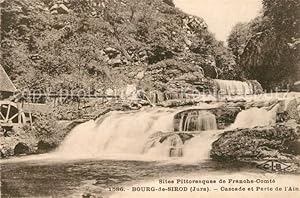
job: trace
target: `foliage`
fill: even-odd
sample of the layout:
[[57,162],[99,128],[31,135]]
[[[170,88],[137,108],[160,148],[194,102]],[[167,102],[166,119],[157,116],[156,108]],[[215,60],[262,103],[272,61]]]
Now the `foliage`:
[[41,115],[43,114],[37,116],[37,118],[34,123],[32,128],[28,128],[27,132],[34,135],[36,139],[37,142],[40,141],[46,142],[52,144],[58,145],[65,137],[69,131],[67,131],[58,124],[54,114]]
[[229,46],[236,57],[236,61],[240,66],[244,72],[245,76],[249,78],[256,79],[267,89],[271,89],[277,86],[281,86],[284,84],[291,84],[292,82],[300,79],[299,72],[299,55],[299,13],[300,5],[299,1],[293,0],[271,0],[263,0],[263,13],[255,19],[248,23],[244,24],[238,24],[234,27],[228,40]]
[[[156,0],[152,1],[124,0],[109,1],[103,0],[70,0],[66,1],[46,0],[4,0],[1,4],[2,65],[20,90],[24,88],[45,90],[49,88],[53,91],[64,89],[74,90],[81,89],[102,89],[106,87],[119,87],[129,83],[136,83],[138,72],[149,70],[151,66],[171,59],[179,64],[184,63],[196,68],[202,67],[207,77],[234,78],[240,75],[234,71],[236,66],[232,55],[223,44],[215,40],[214,36],[207,29],[205,22],[200,18],[187,15],[173,6],[173,1]],[[57,7],[62,6],[59,2],[64,2],[65,9],[60,11]],[[174,78],[179,77],[183,74],[178,72]]]
[[233,28],[228,38],[228,46],[231,50],[237,61],[238,62],[240,58],[241,53],[242,54],[245,47],[245,45],[247,41],[251,36],[251,33],[249,24],[245,23],[237,23]]

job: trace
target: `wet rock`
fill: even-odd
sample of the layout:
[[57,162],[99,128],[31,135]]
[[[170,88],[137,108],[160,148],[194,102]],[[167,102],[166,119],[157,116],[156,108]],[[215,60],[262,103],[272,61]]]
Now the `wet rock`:
[[196,102],[190,99],[189,100],[173,99],[173,100],[169,100],[161,102],[159,105],[159,106],[168,107],[177,107],[181,106],[194,105],[195,103]]
[[269,100],[259,100],[251,102],[249,102],[245,105],[245,109],[247,109],[255,107],[260,108],[265,107],[269,107],[274,105],[278,103],[278,99],[273,99]]
[[273,127],[258,127],[250,129],[237,129],[232,131],[228,131],[222,134],[220,138],[213,143],[211,153],[211,158],[218,160],[252,160],[273,158],[280,159],[286,159],[286,155],[293,156],[300,154],[294,149],[298,146],[300,128],[298,127],[297,129],[293,127],[282,125],[278,125]]
[[286,121],[291,119],[297,121],[299,124],[300,122],[300,117],[298,107],[299,104],[296,98],[290,98],[292,99],[287,99],[280,102],[280,105],[278,109],[277,114],[279,114],[279,116],[283,116],[284,118],[280,119]]
[[147,141],[146,141],[143,149],[143,153],[146,153],[150,148],[154,147],[157,142],[160,142],[161,139],[167,136],[167,134],[160,131],[161,132],[157,132],[149,136]]
[[184,143],[189,140],[193,138],[194,136],[194,135],[186,133],[180,133],[178,134],[182,141]]
[[39,141],[37,146],[38,148],[37,152],[39,153],[43,153],[48,152],[54,149],[54,147],[55,149],[57,145],[53,143],[46,142],[42,140],[40,141]]
[[217,125],[218,125],[218,129],[223,129],[234,123],[235,120],[239,112],[241,112],[242,108],[239,106],[232,107],[234,106],[228,107],[225,106],[220,108],[209,110],[216,115]]
[[119,110],[125,111],[134,110],[138,110],[142,108],[142,105],[138,104],[140,103],[134,102],[126,102],[124,103],[123,103]]
[[17,155],[28,154],[30,150],[30,147],[24,143],[21,142],[17,144],[14,149],[14,155]]
[[183,156],[183,152],[182,148],[170,148],[169,155],[169,157],[182,157]]

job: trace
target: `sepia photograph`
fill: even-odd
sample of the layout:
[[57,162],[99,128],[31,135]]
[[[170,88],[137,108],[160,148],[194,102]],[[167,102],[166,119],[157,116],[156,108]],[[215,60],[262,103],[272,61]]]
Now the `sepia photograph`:
[[7,198],[23,197],[28,198],[190,198],[265,198],[300,197],[300,0],[0,0],[0,35],[1,41],[0,60],[0,197]]

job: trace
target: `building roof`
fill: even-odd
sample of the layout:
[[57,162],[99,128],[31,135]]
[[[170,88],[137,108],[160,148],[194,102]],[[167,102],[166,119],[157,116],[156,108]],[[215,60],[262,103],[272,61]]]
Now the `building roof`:
[[2,66],[1,64],[0,67],[0,91],[11,92],[16,92],[17,90],[13,83],[12,82]]

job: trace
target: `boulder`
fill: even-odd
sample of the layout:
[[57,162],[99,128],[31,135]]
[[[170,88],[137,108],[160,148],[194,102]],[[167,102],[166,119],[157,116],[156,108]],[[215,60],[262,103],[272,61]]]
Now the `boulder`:
[[215,114],[217,122],[218,128],[219,129],[223,129],[229,126],[234,123],[235,120],[239,112],[241,112],[242,108],[242,107],[237,106],[233,107],[235,106],[228,107],[224,106],[219,108],[210,110],[213,114]]
[[295,149],[299,144],[300,127],[295,128],[290,126],[282,125],[278,125],[271,127],[258,127],[250,129],[236,129],[231,131],[227,131],[222,134],[219,139],[212,144],[211,157],[217,160],[254,160],[274,158],[281,159],[286,159],[286,156],[293,156],[298,155],[299,151],[295,151]]
[[292,119],[295,120],[300,123],[300,119],[298,106],[299,104],[296,98],[291,98],[284,100],[280,102],[280,105],[278,109],[277,114],[284,115],[285,117],[285,121]]

